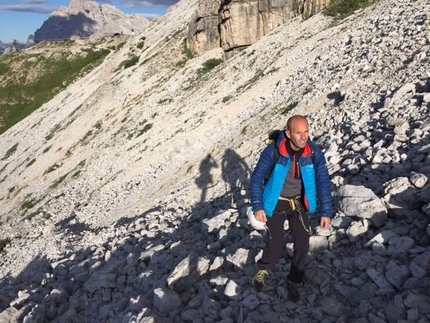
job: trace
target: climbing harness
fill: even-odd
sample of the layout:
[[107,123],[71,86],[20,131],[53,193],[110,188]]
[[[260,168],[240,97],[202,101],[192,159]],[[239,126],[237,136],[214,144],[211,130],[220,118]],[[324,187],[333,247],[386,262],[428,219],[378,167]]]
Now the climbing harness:
[[[278,199],[288,201],[291,209],[293,211],[296,213],[303,228],[309,235],[313,235],[313,233],[311,225],[307,226],[306,226],[304,222],[303,215],[305,211],[300,200],[300,196],[298,196],[291,198],[287,198],[281,197]],[[310,220],[309,218],[309,222],[311,222]]]

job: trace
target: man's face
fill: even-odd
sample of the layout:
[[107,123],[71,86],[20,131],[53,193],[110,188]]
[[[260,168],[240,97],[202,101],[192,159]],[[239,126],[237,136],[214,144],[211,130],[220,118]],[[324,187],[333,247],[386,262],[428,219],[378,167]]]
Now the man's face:
[[290,130],[286,130],[286,135],[291,141],[291,146],[294,150],[298,150],[305,147],[308,139],[309,137],[309,129],[308,122],[304,119],[298,119],[293,121],[291,124],[291,128]]

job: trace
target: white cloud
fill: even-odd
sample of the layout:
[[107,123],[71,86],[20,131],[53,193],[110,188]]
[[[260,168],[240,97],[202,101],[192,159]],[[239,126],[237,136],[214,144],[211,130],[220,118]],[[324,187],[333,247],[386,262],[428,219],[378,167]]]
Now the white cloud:
[[6,11],[23,12],[27,12],[38,13],[43,14],[50,13],[56,10],[56,8],[49,7],[45,6],[33,5],[29,4],[25,5],[26,4],[22,5],[14,5],[0,6],[0,11]]
[[123,3],[124,6],[137,8],[150,7],[169,7],[172,5],[176,4],[179,0],[154,0],[150,1],[134,0],[122,0],[119,2]]

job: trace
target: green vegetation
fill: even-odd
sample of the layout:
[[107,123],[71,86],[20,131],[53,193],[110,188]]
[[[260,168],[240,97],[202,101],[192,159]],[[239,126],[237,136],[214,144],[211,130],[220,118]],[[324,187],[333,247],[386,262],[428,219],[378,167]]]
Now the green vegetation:
[[225,103],[229,101],[232,97],[233,96],[229,95],[224,97],[223,96],[222,103]]
[[126,69],[133,66],[137,64],[139,60],[139,56],[133,55],[128,59],[123,61],[119,66],[117,70],[124,69]]
[[50,187],[52,189],[56,188],[57,186],[65,180],[69,173],[66,173],[66,174],[57,179]]
[[26,168],[30,167],[31,165],[35,163],[36,159],[35,157],[34,159],[32,159],[28,164],[27,162]]
[[341,20],[353,14],[356,10],[365,8],[370,5],[370,0],[334,0],[322,11],[327,15],[333,17],[337,20]]
[[94,139],[95,137],[100,131],[102,127],[102,123],[100,120],[96,122],[93,127],[95,130],[92,129],[88,131],[80,141],[81,145],[84,146],[90,142],[90,140]]
[[143,48],[145,43],[146,37],[142,36],[144,37],[141,37],[139,43],[135,46],[139,49],[142,49]]
[[166,103],[170,103],[174,101],[173,100],[172,98],[163,98],[165,99],[160,99],[157,103],[161,105],[162,104]]
[[52,145],[51,145],[47,147],[42,151],[42,153],[46,153],[47,152],[51,149]]
[[184,67],[187,61],[195,57],[192,51],[188,48],[187,44],[186,39],[184,39],[183,44],[182,54],[183,54],[185,58],[180,61],[175,65],[180,68]]
[[71,52],[69,47],[75,42],[50,42],[44,45],[47,46],[68,47],[59,49],[54,55],[49,55],[44,53],[22,52],[18,52],[0,56],[0,75],[2,75],[0,82],[0,119],[2,122],[0,125],[0,134],[3,133],[12,126],[26,117],[70,84],[90,71],[102,62],[106,56],[110,53],[110,49],[83,48],[81,51]]
[[44,172],[44,175],[48,173],[52,172],[61,167],[62,165],[55,164],[51,166]]
[[209,59],[203,63],[203,67],[197,70],[197,74],[200,76],[210,72],[212,70],[217,66],[224,62],[223,61],[222,59]]
[[102,121],[99,120],[99,122],[98,120],[94,126],[94,128],[97,128],[95,129],[100,130],[102,127]]
[[13,154],[15,153],[17,149],[18,143],[17,143],[9,149],[6,153],[5,156],[0,160],[4,160],[8,158]]
[[31,194],[28,194],[25,199],[21,206],[21,209],[26,210],[33,208],[34,206],[42,200],[43,200],[44,197],[43,197],[38,200],[36,198],[32,198],[30,199]]
[[145,133],[152,128],[153,124],[146,124],[143,128],[139,130],[136,136],[137,137],[138,137]]
[[59,130],[60,130],[61,126],[60,124],[56,124],[50,132],[45,138],[47,141],[53,138],[54,134]]
[[288,104],[286,108],[281,111],[282,116],[283,115],[286,115],[289,111],[293,110],[297,106],[299,102],[293,102],[289,104]]
[[244,83],[244,84],[237,88],[237,92],[245,91],[246,90],[250,88],[255,83],[264,75],[263,71],[259,69],[260,70],[257,70],[255,75],[250,79]]
[[222,59],[209,59],[203,63],[202,67],[197,70],[197,76],[192,78],[189,83],[188,85],[183,87],[184,91],[187,91],[193,89],[196,85],[200,83],[200,82],[205,76],[207,74],[211,71],[217,66],[224,62],[223,61]]

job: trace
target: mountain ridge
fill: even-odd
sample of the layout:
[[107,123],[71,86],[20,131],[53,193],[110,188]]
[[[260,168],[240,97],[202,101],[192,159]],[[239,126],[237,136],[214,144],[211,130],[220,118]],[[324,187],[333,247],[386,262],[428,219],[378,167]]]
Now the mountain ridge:
[[52,13],[48,19],[35,31],[34,36],[35,42],[38,43],[44,40],[56,40],[80,38],[110,36],[115,34],[128,35],[132,35],[136,32],[142,32],[149,24],[148,20],[136,14],[130,15],[124,13],[115,7],[107,4],[99,5],[97,2],[85,0],[71,0],[68,7],[61,7]]

